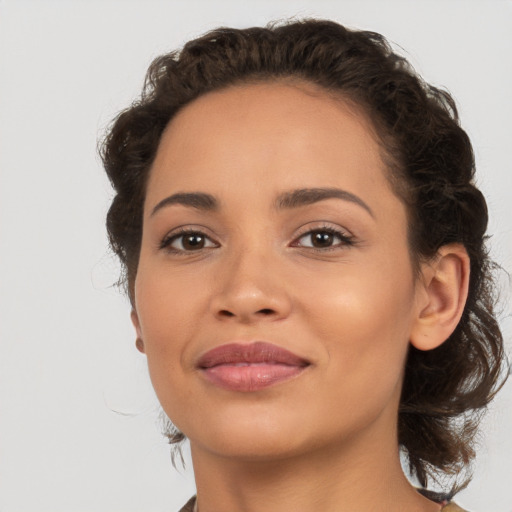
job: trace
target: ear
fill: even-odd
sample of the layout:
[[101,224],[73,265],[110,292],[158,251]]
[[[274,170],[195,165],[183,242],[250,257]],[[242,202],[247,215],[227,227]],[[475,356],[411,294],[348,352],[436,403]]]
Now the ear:
[[449,244],[440,248],[435,258],[423,266],[421,273],[417,298],[418,310],[412,326],[410,341],[413,346],[420,350],[431,350],[441,345],[453,332],[457,326],[462,315],[468,294],[470,266],[469,257],[464,247],[460,244]]
[[136,332],[136,346],[138,350],[142,353],[145,353],[144,344],[141,332],[140,322],[138,316],[138,315],[135,309],[132,309],[131,314],[131,320],[133,325],[134,325]]

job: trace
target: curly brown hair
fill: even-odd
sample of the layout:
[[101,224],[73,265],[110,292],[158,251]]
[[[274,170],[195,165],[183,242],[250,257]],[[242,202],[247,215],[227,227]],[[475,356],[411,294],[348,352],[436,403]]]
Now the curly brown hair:
[[[103,143],[101,153],[106,171],[116,193],[107,216],[107,227],[111,246],[122,262],[124,272],[121,279],[132,301],[141,241],[145,185],[164,129],[180,109],[205,93],[242,83],[295,79],[315,84],[330,94],[337,95],[362,107],[373,122],[383,148],[391,183],[397,196],[407,205],[410,249],[415,264],[433,258],[441,246],[455,242],[463,244],[470,258],[470,287],[464,313],[455,331],[438,349],[424,352],[410,347],[407,361],[399,414],[398,441],[407,455],[410,469],[424,488],[432,477],[436,482],[449,476],[452,495],[470,480],[468,469],[474,456],[474,439],[481,414],[504,380],[505,359],[502,336],[494,313],[496,292],[493,282],[493,264],[489,259],[485,244],[488,215],[485,200],[474,184],[474,156],[468,136],[460,126],[456,106],[450,94],[426,83],[417,75],[406,60],[394,52],[384,37],[374,32],[351,30],[331,21],[307,19],[245,29],[219,28],[187,43],[182,49],[159,57],[150,65],[141,98],[116,118]],[[169,435],[171,443],[179,441],[185,436],[175,431]]]

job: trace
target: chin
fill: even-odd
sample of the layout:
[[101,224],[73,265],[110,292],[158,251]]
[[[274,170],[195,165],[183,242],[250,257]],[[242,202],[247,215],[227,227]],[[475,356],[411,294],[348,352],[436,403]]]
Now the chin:
[[298,439],[292,439],[283,432],[279,433],[257,432],[255,431],[250,433],[231,432],[213,433],[206,439],[195,440],[191,439],[192,445],[201,446],[208,451],[222,457],[229,458],[233,460],[260,462],[270,462],[293,457],[304,453],[307,449],[307,444]]
[[[210,452],[221,456],[255,460],[263,460],[289,457],[301,452],[308,444],[308,435],[299,426],[298,418],[269,411],[265,413],[253,410],[250,414],[246,411],[237,413],[233,411],[215,415],[190,424],[177,424],[178,428],[187,435],[192,445],[200,446]],[[208,424],[208,429],[204,428],[205,423]]]
[[[221,457],[236,459],[242,461],[269,462],[298,457],[315,450],[330,449],[341,442],[346,438],[350,438],[361,428],[361,424],[348,419],[347,424],[326,425],[325,422],[310,421],[306,418],[300,418],[296,415],[273,413],[263,414],[241,414],[237,415],[229,414],[207,421],[209,429],[201,428],[201,422],[194,424],[189,430],[185,424],[182,431],[186,433],[190,440],[192,448],[196,447]],[[310,420],[315,418],[312,414]]]

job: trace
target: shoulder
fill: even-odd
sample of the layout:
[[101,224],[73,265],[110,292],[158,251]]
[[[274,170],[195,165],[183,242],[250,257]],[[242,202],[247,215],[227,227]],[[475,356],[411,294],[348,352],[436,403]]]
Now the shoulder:
[[178,511],[181,512],[194,512],[195,508],[196,497],[194,496]]
[[437,492],[422,488],[417,488],[418,492],[432,501],[443,505],[441,512],[470,512],[463,509],[453,502],[451,501],[451,497],[449,494],[445,494]]
[[[468,512],[463,509],[454,503],[452,502],[447,504],[442,508],[442,512]],[[194,512],[195,507],[196,497],[194,496],[181,508],[179,512]]]
[[442,512],[468,512],[466,511],[454,503],[452,502],[447,504],[442,508]]

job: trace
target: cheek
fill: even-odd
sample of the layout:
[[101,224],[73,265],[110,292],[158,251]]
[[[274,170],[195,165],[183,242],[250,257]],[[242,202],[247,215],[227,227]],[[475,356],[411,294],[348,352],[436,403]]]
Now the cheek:
[[[324,340],[331,366],[345,375],[350,374],[363,385],[362,376],[368,376],[395,379],[400,377],[409,343],[409,337],[414,310],[414,288],[411,273],[407,270],[402,272],[400,267],[377,265],[373,267],[365,265],[364,272],[358,272],[353,268],[325,280],[324,286],[318,288],[321,292],[311,294],[311,300],[302,307],[309,310],[308,321],[309,328],[314,330],[313,335]],[[369,379],[371,386],[375,384]]]
[[373,421],[386,409],[392,422],[396,411],[401,391],[405,360],[409,344],[411,302],[413,298],[412,287],[403,283],[402,287],[392,286],[391,281],[385,284],[391,288],[385,288],[381,278],[377,287],[373,282],[369,273],[365,277],[340,279],[337,284],[331,286],[310,305],[307,326],[311,337],[322,340],[327,355],[323,373],[315,387],[316,396],[326,396],[329,414],[325,414],[325,404],[311,398],[317,409],[316,415],[330,418],[328,427],[334,435],[342,431],[339,426],[346,423],[349,413],[351,428],[358,429]]
[[151,379],[160,401],[165,402],[173,396],[167,390],[177,387],[181,389],[180,381],[187,366],[183,364],[186,359],[187,350],[207,309],[207,286],[196,286],[198,277],[187,276],[185,272],[178,276],[160,269],[154,270],[141,266],[136,283],[136,303]]
[[207,302],[208,287],[205,283],[204,276],[185,268],[177,272],[161,263],[155,264],[141,260],[135,286],[135,300],[143,334],[152,345],[168,344],[172,341],[178,341],[185,334],[197,326],[197,319],[204,312]]
[[176,300],[177,289],[164,280],[144,279],[139,280],[136,295],[138,311],[150,379],[157,397],[168,417],[172,417],[174,422],[175,411],[180,409],[180,402],[187,403],[193,401],[194,397],[190,395],[190,390],[185,381],[186,377],[183,370],[183,354],[197,324],[191,316],[192,305],[183,292],[179,294],[180,300]]

